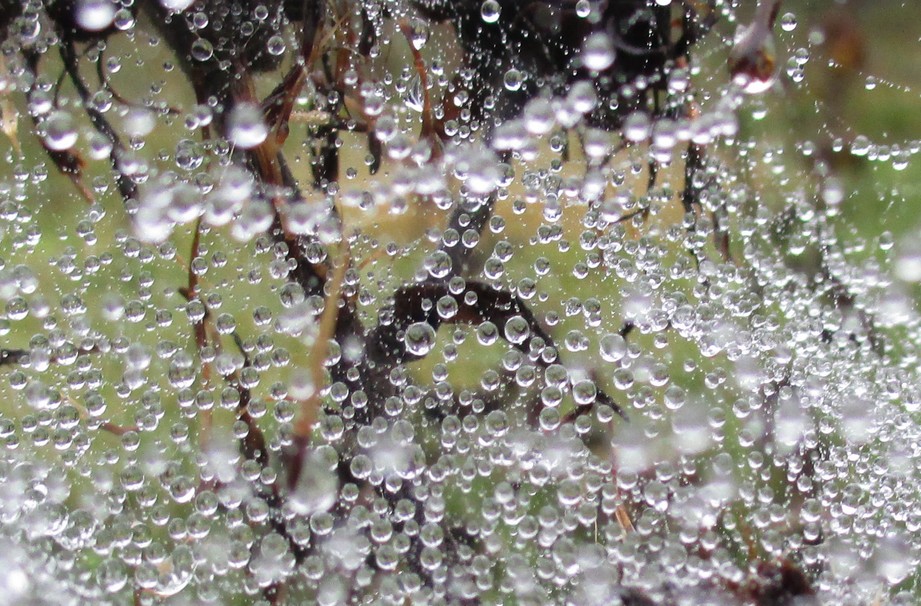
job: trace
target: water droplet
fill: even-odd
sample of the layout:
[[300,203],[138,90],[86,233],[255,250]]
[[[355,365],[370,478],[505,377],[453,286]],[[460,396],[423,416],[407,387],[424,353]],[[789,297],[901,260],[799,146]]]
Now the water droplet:
[[610,67],[615,62],[615,50],[610,37],[606,34],[599,31],[588,36],[585,41],[582,48],[581,57],[582,65],[588,69],[597,72],[603,71]]
[[203,38],[199,38],[191,45],[191,55],[193,59],[200,62],[204,62],[210,60],[213,56],[213,46],[211,42]]
[[625,140],[636,142],[641,142],[645,140],[650,136],[652,128],[652,123],[648,115],[643,112],[633,112],[625,120],[623,132]]
[[729,55],[728,60],[729,71],[734,83],[742,89],[746,94],[760,94],[770,89],[773,85],[777,71],[775,38],[766,25],[759,21],[749,26],[741,26],[735,35],[735,43]]
[[522,72],[514,68],[510,68],[504,75],[503,79],[503,83],[506,89],[513,92],[520,90],[524,80]]
[[263,119],[262,111],[257,105],[244,102],[236,105],[231,112],[228,122],[228,139],[236,145],[244,149],[252,148],[261,144],[267,138],[268,130]]
[[408,353],[417,356],[424,356],[428,354],[434,346],[436,338],[436,334],[434,328],[426,322],[418,322],[410,325],[405,331],[404,340]]
[[510,343],[517,344],[524,343],[528,338],[530,334],[530,327],[527,321],[521,315],[516,315],[506,321],[504,332],[506,338]]
[[43,127],[45,132],[44,140],[45,144],[49,149],[57,151],[64,151],[70,149],[76,144],[78,136],[73,117],[68,112],[62,111],[54,111],[47,117],[43,123]]
[[109,27],[113,22],[115,18],[117,8],[115,3],[111,0],[78,0],[75,12],[75,19],[77,23],[82,29],[90,31],[101,31]]
[[267,42],[267,50],[271,56],[279,56],[283,54],[287,48],[284,39],[280,36],[276,35],[269,38]]
[[485,23],[492,24],[498,22],[501,12],[501,6],[497,0],[483,0],[485,1],[481,4],[480,13],[482,19]]
[[626,355],[627,349],[626,342],[622,336],[618,334],[608,334],[603,336],[600,342],[600,353],[603,359],[608,362],[616,362],[620,360]]
[[194,0],[159,0],[161,5],[168,10],[174,12],[180,12],[184,11],[193,4]]
[[787,12],[782,16],[780,21],[782,30],[786,32],[791,32],[795,30],[797,25],[797,20],[795,14],[790,12]]

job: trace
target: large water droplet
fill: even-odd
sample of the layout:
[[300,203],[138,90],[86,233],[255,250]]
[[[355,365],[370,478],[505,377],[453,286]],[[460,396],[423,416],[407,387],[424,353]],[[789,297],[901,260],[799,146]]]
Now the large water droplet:
[[255,104],[243,102],[236,105],[231,112],[228,121],[228,139],[237,146],[244,149],[252,148],[261,144],[267,138],[268,130],[263,118],[261,109]]
[[423,356],[429,353],[435,345],[436,335],[434,328],[426,322],[418,322],[410,325],[405,331],[404,340],[408,353],[417,356]]

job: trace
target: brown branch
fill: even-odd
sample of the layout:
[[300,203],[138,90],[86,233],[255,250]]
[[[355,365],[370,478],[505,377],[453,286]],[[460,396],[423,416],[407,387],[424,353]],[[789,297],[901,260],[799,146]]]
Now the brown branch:
[[[180,293],[190,302],[199,299],[200,294],[198,277],[193,268],[193,262],[199,255],[202,221],[200,216],[195,223],[192,243],[188,261],[187,284],[186,289],[180,289]],[[204,316],[193,324],[193,330],[196,347],[202,360],[202,378],[206,384],[210,383],[213,369],[211,363],[205,362],[201,355],[207,344],[207,330],[206,325],[210,317],[210,311],[206,308]],[[213,424],[212,410],[203,410],[200,414],[201,431],[200,440],[204,447],[210,440],[211,429]]]
[[[90,204],[94,203],[95,199],[92,193],[82,180],[83,169],[85,165],[83,158],[76,152],[69,150],[57,150],[50,148],[44,139],[40,137],[39,142],[56,168],[72,182],[80,195]],[[26,66],[33,78],[37,77],[41,56],[33,50],[23,50]],[[36,130],[41,130],[42,126],[41,116],[30,113],[31,121]]]
[[408,42],[415,69],[420,81],[420,86],[423,95],[422,128],[420,136],[425,139],[429,139],[433,145],[438,144],[440,148],[440,140],[437,135],[432,108],[431,96],[429,91],[427,69],[421,53],[412,42],[413,34],[412,27],[409,21],[405,19],[401,19],[398,24],[400,30]]
[[[113,99],[127,107],[145,107],[140,103],[134,102],[122,95],[115,89],[105,68],[104,55],[104,49],[101,48],[99,58],[95,61],[96,67],[96,73],[101,86],[112,95]],[[182,113],[178,108],[170,106],[165,107],[166,112],[173,115],[178,115]]]
[[0,366],[19,364],[28,357],[29,353],[27,350],[17,349],[0,349]]
[[73,39],[64,37],[60,46],[60,55],[72,83],[75,87],[83,105],[83,109],[89,117],[95,129],[109,140],[111,145],[109,156],[111,165],[117,176],[117,185],[122,197],[126,201],[137,198],[137,185],[122,169],[122,162],[125,150],[118,134],[103,114],[95,108],[92,102],[92,95],[79,73],[78,57],[75,51]]
[[278,86],[262,103],[266,121],[273,133],[277,145],[283,145],[289,133],[288,123],[291,117],[296,100],[307,80],[307,68],[302,65],[295,65]]
[[314,393],[306,399],[302,401],[300,415],[294,424],[294,436],[300,440],[309,441],[312,431],[322,404],[322,386],[325,381],[325,375],[323,365],[326,358],[330,339],[334,337],[338,320],[342,287],[346,271],[350,266],[348,244],[343,242],[339,260],[334,270],[327,297],[324,310],[321,316],[318,334],[310,355],[309,362],[314,388]]

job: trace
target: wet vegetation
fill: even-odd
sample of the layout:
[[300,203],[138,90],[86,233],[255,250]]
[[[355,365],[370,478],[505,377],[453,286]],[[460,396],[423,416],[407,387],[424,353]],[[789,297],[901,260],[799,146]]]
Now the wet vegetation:
[[5,164],[0,179],[0,604],[454,604],[719,605],[911,604],[919,591],[919,378],[921,250],[917,230],[919,108],[916,67],[891,60],[919,43],[921,32],[894,32],[921,16],[911,5],[888,10],[864,2],[673,0],[26,0],[0,3],[0,116]]

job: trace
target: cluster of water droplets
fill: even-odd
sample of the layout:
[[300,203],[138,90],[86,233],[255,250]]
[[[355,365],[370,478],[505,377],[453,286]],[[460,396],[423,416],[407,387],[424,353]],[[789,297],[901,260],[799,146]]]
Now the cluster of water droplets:
[[[285,152],[304,193],[258,176],[251,159],[281,139],[260,103],[202,99],[174,108],[175,62],[208,64],[220,51],[202,34],[187,57],[172,57],[123,3],[76,1],[75,26],[89,32],[118,29],[120,62],[89,47],[115,81],[122,64],[147,82],[136,105],[101,84],[89,107],[118,126],[120,140],[105,137],[46,75],[30,81],[27,59],[10,52],[0,94],[19,92],[36,136],[0,181],[0,390],[0,603],[497,603],[548,604],[912,603],[919,594],[919,320],[911,287],[921,280],[921,250],[915,238],[881,234],[876,258],[840,218],[847,194],[828,164],[794,165],[820,156],[811,134],[793,133],[796,150],[761,140],[748,129],[773,115],[753,93],[783,97],[782,86],[802,85],[809,52],[793,50],[786,70],[760,71],[781,45],[757,15],[735,35],[718,24],[703,57],[668,62],[660,82],[640,76],[609,99],[611,71],[637,54],[619,31],[593,31],[556,80],[525,65],[502,65],[496,83],[483,82],[474,67],[491,59],[487,51],[461,59],[456,32],[423,16],[442,2],[352,2],[376,29],[374,78],[343,66],[347,112],[310,81],[295,100]],[[907,169],[918,142],[876,143],[862,135],[830,142],[839,152]],[[28,3],[11,28],[13,42],[50,54],[59,44],[39,3]],[[350,112],[365,118],[338,129],[339,179],[311,186],[318,141]],[[485,0],[463,17],[481,29],[518,27],[515,3]],[[210,2],[162,1],[178,27],[206,31]],[[47,155],[79,151],[104,167],[59,175]],[[268,55],[287,56],[300,40],[293,23],[265,43]],[[297,426],[308,402],[320,402],[308,447],[298,450]],[[405,323],[393,294],[408,285],[426,289]],[[326,287],[312,293],[296,272],[328,262]],[[257,25],[275,19],[274,6],[232,4]],[[577,18],[596,23],[604,2],[571,2]],[[650,86],[670,109],[655,116],[638,100]],[[677,1],[655,0],[637,12],[678,10]],[[329,331],[349,310],[360,330]],[[119,178],[135,182],[137,194],[122,205]],[[777,27],[788,35],[804,27],[788,12]],[[726,7],[714,10],[731,23],[742,17]],[[518,106],[504,100],[537,88]]]

